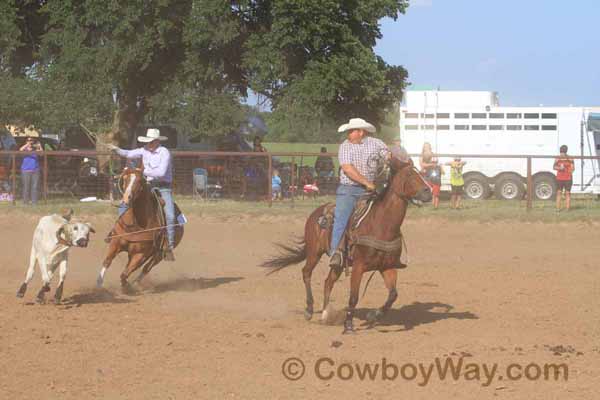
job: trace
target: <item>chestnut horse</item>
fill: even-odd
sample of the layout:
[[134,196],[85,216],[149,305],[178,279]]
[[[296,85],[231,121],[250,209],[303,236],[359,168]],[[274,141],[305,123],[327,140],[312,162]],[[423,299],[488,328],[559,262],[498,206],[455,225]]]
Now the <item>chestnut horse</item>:
[[[139,283],[163,258],[163,250],[161,245],[166,235],[166,229],[161,221],[162,217],[161,210],[162,206],[144,178],[142,169],[135,168],[125,168],[119,179],[120,188],[123,193],[123,201],[128,205],[128,209],[116,222],[108,238],[109,242],[108,252],[97,280],[97,286],[102,287],[105,273],[118,253],[125,251],[128,253],[128,263],[120,276],[122,289],[126,293],[133,291],[127,279],[133,272],[142,267],[142,271],[135,281]],[[175,248],[183,238],[183,226],[177,225],[175,229]],[[175,206],[177,215],[179,209]]]
[[[355,230],[347,234],[356,239],[352,256],[351,290],[344,326],[344,333],[353,332],[353,316],[359,297],[359,292],[362,276],[366,271],[380,271],[388,291],[388,297],[383,306],[375,312],[369,313],[369,321],[374,322],[385,314],[391,307],[397,297],[396,282],[400,256],[402,250],[401,245],[400,229],[406,214],[409,201],[431,202],[431,189],[413,165],[412,161],[405,163],[393,157],[389,162],[392,174],[385,192],[373,205],[370,211]],[[304,238],[299,247],[281,246],[286,252],[280,256],[266,262],[261,265],[273,269],[272,273],[293,264],[306,260],[302,273],[306,291],[306,302],[305,317],[308,321],[312,318],[314,301],[311,286],[311,278],[313,270],[323,254],[328,251],[333,226],[324,229],[317,223],[327,205],[322,205],[310,214],[305,226]],[[333,287],[342,272],[342,268],[336,269],[332,268],[325,282],[322,320],[327,321],[327,308]]]

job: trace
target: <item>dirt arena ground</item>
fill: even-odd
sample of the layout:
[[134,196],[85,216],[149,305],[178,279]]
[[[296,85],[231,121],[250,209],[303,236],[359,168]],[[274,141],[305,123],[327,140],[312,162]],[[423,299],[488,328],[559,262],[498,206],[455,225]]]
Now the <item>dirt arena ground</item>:
[[[183,243],[176,252],[177,262],[161,264],[150,276],[146,291],[133,297],[120,294],[118,279],[126,257],[121,255],[107,274],[106,291],[93,288],[105,249],[102,239],[112,222],[108,216],[90,217],[98,232],[88,249],[72,249],[63,305],[32,304],[41,283],[38,270],[24,300],[14,296],[25,273],[36,216],[10,214],[0,217],[3,233],[0,242],[0,399],[224,399],[417,398],[592,399],[600,389],[600,327],[597,225],[583,223],[553,224],[508,222],[486,223],[419,219],[406,222],[404,231],[408,240],[410,267],[399,274],[399,298],[390,314],[372,330],[365,326],[366,309],[381,306],[387,294],[379,275],[373,278],[354,324],[360,329],[356,335],[341,335],[342,324],[322,325],[317,312],[310,323],[303,320],[304,293],[299,264],[267,277],[257,265],[275,251],[272,244],[302,232],[304,220],[299,217],[255,217],[208,218],[190,217]],[[332,306],[340,312],[347,303],[349,278],[343,278],[334,289]],[[444,380],[437,374],[436,357],[441,364],[463,360],[463,369],[455,379],[448,374]],[[319,311],[327,268],[322,260],[312,280]],[[569,377],[543,379],[545,364],[566,364]],[[509,365],[516,364],[512,377],[527,370],[528,377],[513,381],[505,375]],[[300,364],[282,364],[292,356],[305,363],[305,375],[299,378]],[[373,378],[359,373],[366,364],[380,368]],[[484,377],[484,363],[487,371],[498,365],[492,380]],[[424,372],[434,365],[429,381]]]

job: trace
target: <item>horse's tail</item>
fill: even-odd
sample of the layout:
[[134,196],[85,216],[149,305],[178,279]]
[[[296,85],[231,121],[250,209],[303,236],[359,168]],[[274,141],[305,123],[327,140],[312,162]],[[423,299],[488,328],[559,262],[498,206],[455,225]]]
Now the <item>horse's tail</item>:
[[300,240],[294,246],[279,244],[276,245],[284,250],[280,255],[264,262],[259,266],[266,268],[273,269],[266,274],[269,275],[291,265],[297,264],[305,260],[307,256],[306,244],[304,240]]

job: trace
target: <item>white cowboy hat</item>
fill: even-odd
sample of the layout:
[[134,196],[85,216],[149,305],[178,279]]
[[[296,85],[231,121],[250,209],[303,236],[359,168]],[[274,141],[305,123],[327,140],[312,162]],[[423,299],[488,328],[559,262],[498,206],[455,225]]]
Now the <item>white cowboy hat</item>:
[[354,129],[362,129],[367,131],[371,133],[375,133],[376,129],[373,125],[361,118],[351,118],[348,123],[341,125],[338,129],[338,133],[342,133]]
[[147,130],[146,135],[147,136],[138,136],[138,138],[137,138],[139,142],[148,143],[154,141],[152,140],[157,140],[164,141],[168,139],[166,136],[162,136],[160,135],[160,131],[157,129],[152,129],[152,128]]

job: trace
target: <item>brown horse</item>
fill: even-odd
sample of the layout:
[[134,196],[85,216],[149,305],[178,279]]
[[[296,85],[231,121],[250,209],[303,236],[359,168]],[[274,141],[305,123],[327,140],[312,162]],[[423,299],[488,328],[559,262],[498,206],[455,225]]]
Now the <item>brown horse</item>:
[[[162,216],[160,200],[154,195],[143,175],[143,170],[139,169],[125,168],[119,179],[120,188],[123,192],[123,201],[128,205],[128,209],[116,222],[111,233],[106,240],[110,240],[107,254],[97,280],[97,286],[102,287],[105,273],[118,253],[125,251],[128,253],[128,263],[120,276],[122,289],[126,293],[133,291],[127,279],[133,272],[142,267],[142,271],[135,281],[139,283],[163,258],[162,242],[165,238],[166,232],[165,224],[161,222]],[[175,248],[183,238],[183,226],[177,225],[175,229]]]
[[[375,312],[369,313],[369,321],[373,323],[387,312],[397,298],[396,284],[400,255],[402,250],[401,245],[400,229],[405,217],[409,201],[430,201],[432,197],[430,188],[413,165],[412,161],[404,163],[393,157],[389,162],[392,174],[386,191],[376,202],[358,227],[347,234],[353,238],[351,286],[350,297],[344,325],[344,333],[353,332],[353,316],[358,300],[362,275],[368,271],[379,271],[383,277],[388,293],[388,297],[384,305]],[[306,260],[302,273],[306,291],[306,302],[305,317],[308,321],[312,318],[314,301],[311,286],[311,278],[313,270],[323,254],[328,251],[332,228],[323,229],[318,222],[327,205],[322,205],[311,214],[306,222],[304,238],[299,247],[281,246],[286,252],[280,256],[261,264],[265,267],[274,268],[273,272],[293,264]],[[342,268],[336,269],[332,268],[325,282],[322,321],[327,320],[327,308],[333,287],[342,272]]]

